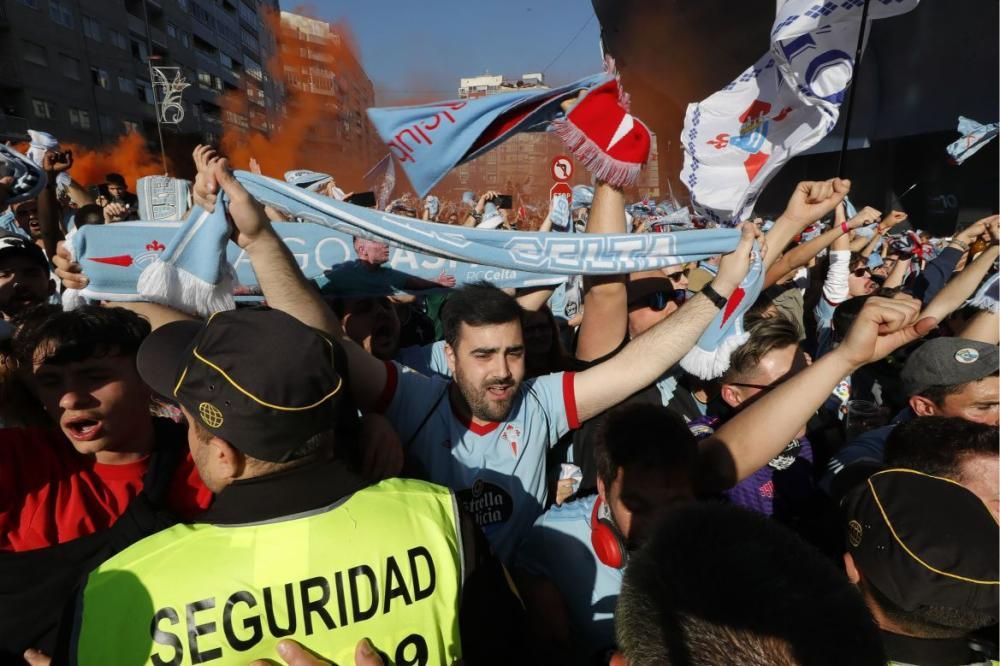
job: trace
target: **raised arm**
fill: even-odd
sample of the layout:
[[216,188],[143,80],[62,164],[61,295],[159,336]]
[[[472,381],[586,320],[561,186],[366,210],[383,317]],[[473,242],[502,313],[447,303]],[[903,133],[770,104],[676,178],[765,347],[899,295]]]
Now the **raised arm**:
[[341,342],[348,358],[352,394],[358,407],[365,409],[374,405],[385,386],[386,372],[384,364],[370,355],[346,336],[339,320],[301,271],[291,252],[274,230],[261,204],[252,197],[234,177],[226,159],[219,156],[210,146],[198,146],[194,153],[198,174],[194,190],[196,203],[209,210],[213,210],[218,190],[222,188],[229,200],[228,211],[234,226],[233,241],[246,251],[269,306],[286,312],[305,324],[322,331]]
[[[576,358],[583,361],[591,361],[605,356],[617,349],[626,335],[628,319],[626,285],[627,276],[623,275],[608,276],[588,276],[584,278],[584,292],[583,315],[577,342]],[[587,233],[626,233],[625,203],[623,191],[605,183],[599,181],[595,186],[592,206],[587,225]]]
[[767,243],[768,251],[765,257],[765,270],[774,264],[792,239],[808,226],[831,212],[848,195],[851,181],[843,179],[830,179],[825,181],[805,181],[798,183],[784,211],[767,234]]
[[[1000,254],[1000,246],[991,243],[979,256],[956,275],[938,292],[925,309],[926,315],[934,317],[940,321],[959,308],[973,295],[982,281],[987,275]],[[1000,222],[1000,216],[993,216],[983,221],[992,238],[997,238],[1000,233],[996,230]]]
[[49,260],[56,254],[58,242],[65,238],[60,227],[61,209],[57,197],[57,179],[60,174],[68,170],[73,165],[73,155],[71,150],[61,153],[50,151],[45,154],[43,161],[43,168],[47,176],[47,183],[40,193],[37,199],[37,211],[44,251]]
[[[817,237],[782,254],[769,269],[765,278],[764,288],[770,287],[790,272],[806,265],[824,249],[828,247],[845,234],[844,227],[840,224],[835,224],[832,228]],[[869,218],[860,213],[846,223],[849,231],[869,223]],[[877,217],[877,211],[871,210]]]
[[843,343],[811,365],[765,394],[758,400],[738,413],[710,437],[700,442],[697,480],[699,492],[713,492],[731,487],[765,465],[781,451],[822,404],[841,380],[862,366],[881,359],[896,349],[917,339],[931,330],[937,324],[933,318],[920,318],[920,301],[908,296],[900,295],[892,299],[872,297],[865,303]]
[[[615,356],[576,375],[574,387],[579,420],[584,421],[617,404],[629,396],[654,382],[681,359],[696,343],[719,309],[704,294],[698,293],[679,310],[630,342]],[[742,238],[734,252],[725,256],[720,264],[719,273],[710,285],[722,297],[729,298],[748,272],[754,241],[762,238],[758,228],[746,222],[742,227]]]

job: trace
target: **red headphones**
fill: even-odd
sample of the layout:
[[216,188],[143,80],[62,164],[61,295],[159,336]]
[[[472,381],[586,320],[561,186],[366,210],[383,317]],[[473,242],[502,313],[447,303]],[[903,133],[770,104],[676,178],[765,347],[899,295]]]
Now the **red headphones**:
[[602,500],[598,497],[593,508],[591,522],[591,542],[598,559],[607,566],[618,569],[624,568],[628,559],[628,550],[624,538],[611,519],[599,517]]

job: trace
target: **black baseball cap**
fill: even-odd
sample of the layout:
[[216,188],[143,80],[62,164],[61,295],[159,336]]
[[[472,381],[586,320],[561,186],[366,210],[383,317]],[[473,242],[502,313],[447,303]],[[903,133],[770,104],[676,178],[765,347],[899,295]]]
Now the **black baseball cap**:
[[889,469],[873,474],[844,499],[847,547],[864,578],[902,610],[915,610],[923,606],[971,609],[997,618],[1000,614],[1000,526],[990,509],[979,497],[957,482],[907,469]]
[[996,345],[955,337],[940,337],[925,342],[910,355],[900,375],[906,397],[913,396],[935,386],[952,386],[979,380],[1000,372],[1000,350]]
[[4,232],[0,232],[0,258],[13,255],[19,255],[27,257],[35,262],[47,272],[49,271],[49,264],[41,248],[29,239],[17,234]]
[[216,313],[207,321],[176,321],[152,331],[137,352],[137,368],[144,381],[159,394],[180,404],[210,432],[253,458],[271,462],[285,462],[312,436],[333,429],[336,419],[336,406],[345,386],[335,360],[344,358],[337,343],[319,331],[278,310],[262,307]]

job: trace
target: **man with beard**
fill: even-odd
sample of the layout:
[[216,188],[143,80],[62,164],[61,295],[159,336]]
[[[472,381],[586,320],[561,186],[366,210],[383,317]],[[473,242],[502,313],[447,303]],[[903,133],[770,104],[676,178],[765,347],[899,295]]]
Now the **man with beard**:
[[[197,202],[209,211],[216,205],[215,194],[222,183],[230,193],[230,208],[242,211],[241,238],[244,246],[254,246],[258,278],[272,308],[280,309],[342,342],[348,361],[352,398],[362,410],[383,411],[398,431],[413,475],[450,487],[481,526],[502,561],[509,559],[517,543],[547,503],[546,455],[549,447],[579,422],[606,410],[659,377],[689,351],[749,270],[754,243],[761,235],[752,225],[745,225],[737,248],[722,260],[718,275],[711,285],[712,300],[703,292],[686,303],[678,316],[663,321],[626,346],[616,357],[578,373],[555,373],[524,381],[524,341],[521,325],[522,310],[515,299],[490,284],[473,284],[454,291],[443,314],[447,358],[455,380],[425,377],[396,364],[376,360],[346,335],[339,320],[303,275],[291,253],[276,234],[262,206],[234,182],[226,160],[208,154],[209,168],[201,169],[194,189]],[[756,470],[779,452],[748,447],[734,454],[739,470]]]

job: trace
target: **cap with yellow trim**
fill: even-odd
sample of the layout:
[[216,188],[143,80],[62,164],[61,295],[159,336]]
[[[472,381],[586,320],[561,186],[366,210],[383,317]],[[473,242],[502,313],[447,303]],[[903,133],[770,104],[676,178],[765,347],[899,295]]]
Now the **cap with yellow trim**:
[[253,458],[273,462],[284,462],[312,436],[334,428],[337,412],[336,406],[345,386],[336,364],[344,356],[336,342],[281,311],[264,308],[248,308],[214,314],[207,322],[193,321],[172,322],[150,333],[137,353],[137,367],[144,381],[156,392],[182,405],[204,428]]
[[843,500],[847,547],[863,577],[903,611],[926,606],[967,609],[998,617],[1000,585],[1000,526],[990,509],[975,494],[956,482],[906,469],[890,469],[874,474]]

